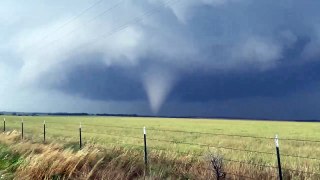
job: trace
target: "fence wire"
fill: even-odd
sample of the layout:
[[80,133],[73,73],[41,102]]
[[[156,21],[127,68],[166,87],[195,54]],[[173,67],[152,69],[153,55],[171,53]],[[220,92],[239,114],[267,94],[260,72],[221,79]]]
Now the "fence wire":
[[[260,151],[230,147],[222,146],[217,146],[210,144],[195,143],[191,142],[162,139],[152,138],[147,138],[148,141],[156,141],[173,144],[177,144],[204,147],[220,149],[243,152],[248,153],[252,153],[270,155],[277,155],[274,152]],[[265,137],[244,135],[217,133],[186,131],[179,130],[161,129],[151,128],[147,131],[156,131],[169,132],[180,133],[197,134],[204,135],[221,136],[259,139],[274,140],[274,138],[269,137]],[[81,133],[86,133],[100,135],[110,136],[122,138],[130,138],[134,139],[143,140],[143,136],[133,136],[117,134],[101,132],[96,132],[84,130],[82,127]],[[104,125],[90,124],[86,123],[81,125],[84,127],[91,127],[116,128],[130,130],[142,130],[142,128],[136,127],[129,127],[109,125]],[[223,158],[223,160],[229,162],[249,165],[262,167],[267,168],[278,169],[278,167],[264,164],[259,164],[237,160],[231,159]],[[280,155],[286,157],[302,159],[315,160],[320,161],[320,158],[316,157],[305,156],[290,154],[286,154],[280,153]],[[280,138],[277,140],[284,141],[306,142],[311,143],[320,143],[320,140],[299,139],[289,138]],[[204,154],[178,151],[174,151],[174,153],[195,157],[204,157]],[[287,168],[281,168],[284,170],[301,173],[316,175],[320,175],[320,173]],[[46,126],[47,132],[50,133],[50,129],[54,130],[63,131],[70,131],[70,129]],[[172,150],[167,149],[153,146],[149,146],[148,149],[168,152],[172,153]],[[15,121],[10,123],[6,124],[6,130],[22,130],[18,128],[7,127],[12,124],[19,125],[19,122]],[[116,144],[134,147],[144,148],[144,146],[135,144],[123,143],[118,143]],[[249,179],[256,179],[251,177],[250,177],[239,174],[227,173],[231,175]],[[72,123],[64,123],[64,125],[70,125],[75,126],[74,130],[78,130],[79,125]],[[39,133],[38,131],[33,132],[27,131],[23,131],[26,133],[34,133],[43,134],[42,129]],[[46,124],[57,124],[61,125],[61,123],[53,122],[46,122]],[[24,124],[28,123],[24,120]]]

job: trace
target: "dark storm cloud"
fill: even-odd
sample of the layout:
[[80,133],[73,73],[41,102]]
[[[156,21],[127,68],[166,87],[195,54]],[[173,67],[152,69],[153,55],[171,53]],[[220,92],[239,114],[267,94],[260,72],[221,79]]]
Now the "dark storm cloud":
[[171,94],[171,98],[181,101],[189,101],[204,102],[214,100],[229,100],[235,98],[260,97],[280,97],[303,90],[307,88],[312,88],[314,83],[318,83],[320,79],[320,74],[319,70],[320,66],[320,62],[314,62],[300,66],[294,66],[278,68],[276,69],[257,73],[257,72],[249,73],[251,72],[245,72],[240,75],[237,73],[224,73],[217,75],[213,75],[201,74],[184,76],[176,86]]
[[[312,88],[313,83],[317,83],[320,79],[320,65],[319,61],[314,60],[307,63],[301,61],[303,58],[303,51],[310,42],[310,38],[304,37],[296,37],[295,42],[290,46],[283,49],[283,58],[279,59],[277,67],[263,71],[252,69],[226,71],[222,71],[217,73],[203,72],[193,72],[182,73],[169,96],[168,101],[195,102],[208,102],[214,100],[228,100],[236,98],[259,97],[282,97],[303,90],[307,87]],[[56,88],[67,93],[71,94],[75,93],[87,98],[93,99],[116,100],[146,100],[145,91],[138,77],[143,69],[148,67],[155,63],[154,59],[160,59],[155,55],[149,54],[149,59],[143,60],[143,67],[128,68],[119,66],[104,66],[102,62],[83,64],[79,66],[73,66],[71,72],[68,73],[66,82]],[[215,47],[203,50],[203,57],[209,58],[223,52],[224,47]],[[163,68],[171,65],[167,63],[159,64],[159,62],[155,65]],[[90,56],[84,57],[93,60],[97,58]]]
[[[309,88],[314,88],[313,85],[318,83],[320,79],[320,62],[316,60],[301,64],[298,60],[302,57],[302,52],[309,40],[307,39],[300,39],[296,41],[295,45],[289,48],[284,52],[286,59],[281,59],[281,63],[277,68],[264,71],[244,71],[224,72],[209,74],[207,72],[187,73],[180,76],[167,101],[196,102],[209,102],[213,100],[225,101],[236,98],[261,97],[272,97],[274,98],[281,97],[298,92],[304,91]],[[56,87],[60,90],[72,94],[76,94],[90,99],[117,100],[137,100],[146,99],[145,91],[142,84],[136,76],[143,69],[139,68],[111,67],[104,66],[101,61],[97,61],[97,63],[83,64],[74,68],[67,75],[68,79],[62,84]],[[144,67],[150,66],[149,60],[145,60]],[[85,58],[97,59],[89,56]],[[156,66],[166,66],[165,64],[159,65]]]
[[[161,0],[128,1],[118,6],[106,16],[102,16],[92,23],[87,21],[117,1],[109,1],[56,32],[53,29],[65,23],[70,15],[59,8],[60,1],[53,3],[51,12],[47,13],[37,10],[38,14],[22,13],[21,18],[10,25],[4,34],[14,34],[8,46],[14,50],[9,51],[0,45],[0,55],[5,58],[0,59],[0,69],[5,69],[3,77],[13,77],[11,83],[17,85],[12,89],[31,88],[46,92],[53,90],[62,94],[61,97],[77,97],[81,101],[90,101],[93,105],[95,101],[111,102],[126,102],[128,107],[135,106],[133,102],[149,102],[153,112],[169,113],[168,108],[174,104],[181,107],[176,114],[221,115],[267,117],[316,117],[315,111],[309,112],[308,107],[320,106],[320,103],[309,103],[310,98],[302,98],[310,91],[314,92],[318,88],[320,61],[320,14],[318,10],[320,2],[315,0],[305,1],[283,0],[278,1],[246,0],[189,0],[166,4]],[[289,107],[291,102],[297,102],[296,94],[302,97],[298,99],[304,108],[297,108],[292,112]],[[157,12],[132,22],[132,18],[138,16],[151,9]],[[27,14],[29,18],[33,19],[32,23],[20,23],[23,14]],[[55,32],[39,44],[39,34],[45,35],[49,32]],[[265,108],[281,107],[282,111],[265,112]],[[126,22],[130,22],[127,28],[117,32],[118,27]],[[21,6],[21,12],[29,12],[33,9],[31,5],[25,9]],[[246,108],[241,105],[241,100],[246,101],[248,106],[256,108]],[[161,106],[167,102],[168,107],[161,111]],[[52,2],[36,6],[49,7]],[[223,109],[217,108],[217,104],[224,104]],[[78,6],[87,7],[86,3],[81,2]],[[78,7],[73,12],[77,12],[83,8]],[[203,111],[203,107],[214,107]],[[11,12],[7,17],[14,17]],[[59,13],[59,18],[53,15]],[[47,16],[38,16],[39,13]],[[24,30],[15,34],[20,29]]]
[[146,97],[142,84],[136,77],[132,76],[133,73],[131,69],[129,69],[122,67],[108,67],[101,63],[96,63],[84,64],[76,66],[67,74],[67,79],[62,83],[54,87],[63,92],[71,94],[76,94],[80,96],[94,100],[121,100],[119,101],[127,100],[131,101],[145,99]]

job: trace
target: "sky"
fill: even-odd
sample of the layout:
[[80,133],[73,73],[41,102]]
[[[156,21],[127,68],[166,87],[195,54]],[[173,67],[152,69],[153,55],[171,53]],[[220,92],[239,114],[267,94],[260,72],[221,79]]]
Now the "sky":
[[320,119],[320,31],[320,1],[316,0],[182,0],[67,0],[36,0],[32,1],[14,0],[1,0],[0,8],[0,111],[114,113],[165,116],[231,117],[242,118],[269,119],[289,119],[308,120]]

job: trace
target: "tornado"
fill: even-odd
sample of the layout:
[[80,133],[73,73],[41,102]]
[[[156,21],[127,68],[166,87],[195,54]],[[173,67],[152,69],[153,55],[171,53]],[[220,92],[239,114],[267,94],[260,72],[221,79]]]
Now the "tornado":
[[143,82],[145,90],[146,91],[151,110],[155,114],[157,114],[161,108],[168,96],[173,87],[175,81],[175,77],[171,71],[152,68],[148,72],[144,74],[143,78]]

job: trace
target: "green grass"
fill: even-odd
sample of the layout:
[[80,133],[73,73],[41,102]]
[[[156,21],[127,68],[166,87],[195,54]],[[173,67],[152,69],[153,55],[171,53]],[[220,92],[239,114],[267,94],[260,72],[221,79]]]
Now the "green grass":
[[6,145],[0,144],[0,171],[1,179],[13,179],[14,173],[18,167],[22,164],[23,160],[18,153],[12,152]]
[[[206,144],[211,146],[264,152],[275,153],[274,139],[265,139],[218,135],[174,132],[164,131],[157,131],[151,129],[159,129],[198,132],[207,133],[237,135],[267,137],[272,138],[277,134],[279,135],[280,150],[282,154],[320,158],[320,143],[302,142],[280,140],[282,138],[299,139],[320,140],[320,123],[286,122],[257,121],[227,120],[218,119],[214,120],[202,119],[143,118],[115,117],[31,117],[2,116],[6,121],[6,126],[9,131],[15,129],[20,131],[21,125],[21,118],[24,118],[24,126],[25,136],[36,142],[41,142],[43,138],[43,121],[46,120],[47,132],[47,141],[53,141],[64,142],[68,146],[78,148],[79,130],[79,124],[82,123],[84,145],[88,143],[96,143],[108,147],[114,145],[125,147],[134,146],[139,149],[143,144],[143,126],[147,128],[148,147],[151,149],[164,149],[173,153],[182,154],[189,153],[194,155],[199,154],[206,155],[214,152],[221,154],[224,158],[272,166],[276,166],[276,156],[273,154],[265,154],[202,146],[163,142],[150,139],[156,139],[199,144]],[[281,156],[283,167],[288,168],[320,173],[320,161],[308,159]],[[113,126],[126,127],[128,128],[108,127],[105,126]]]

